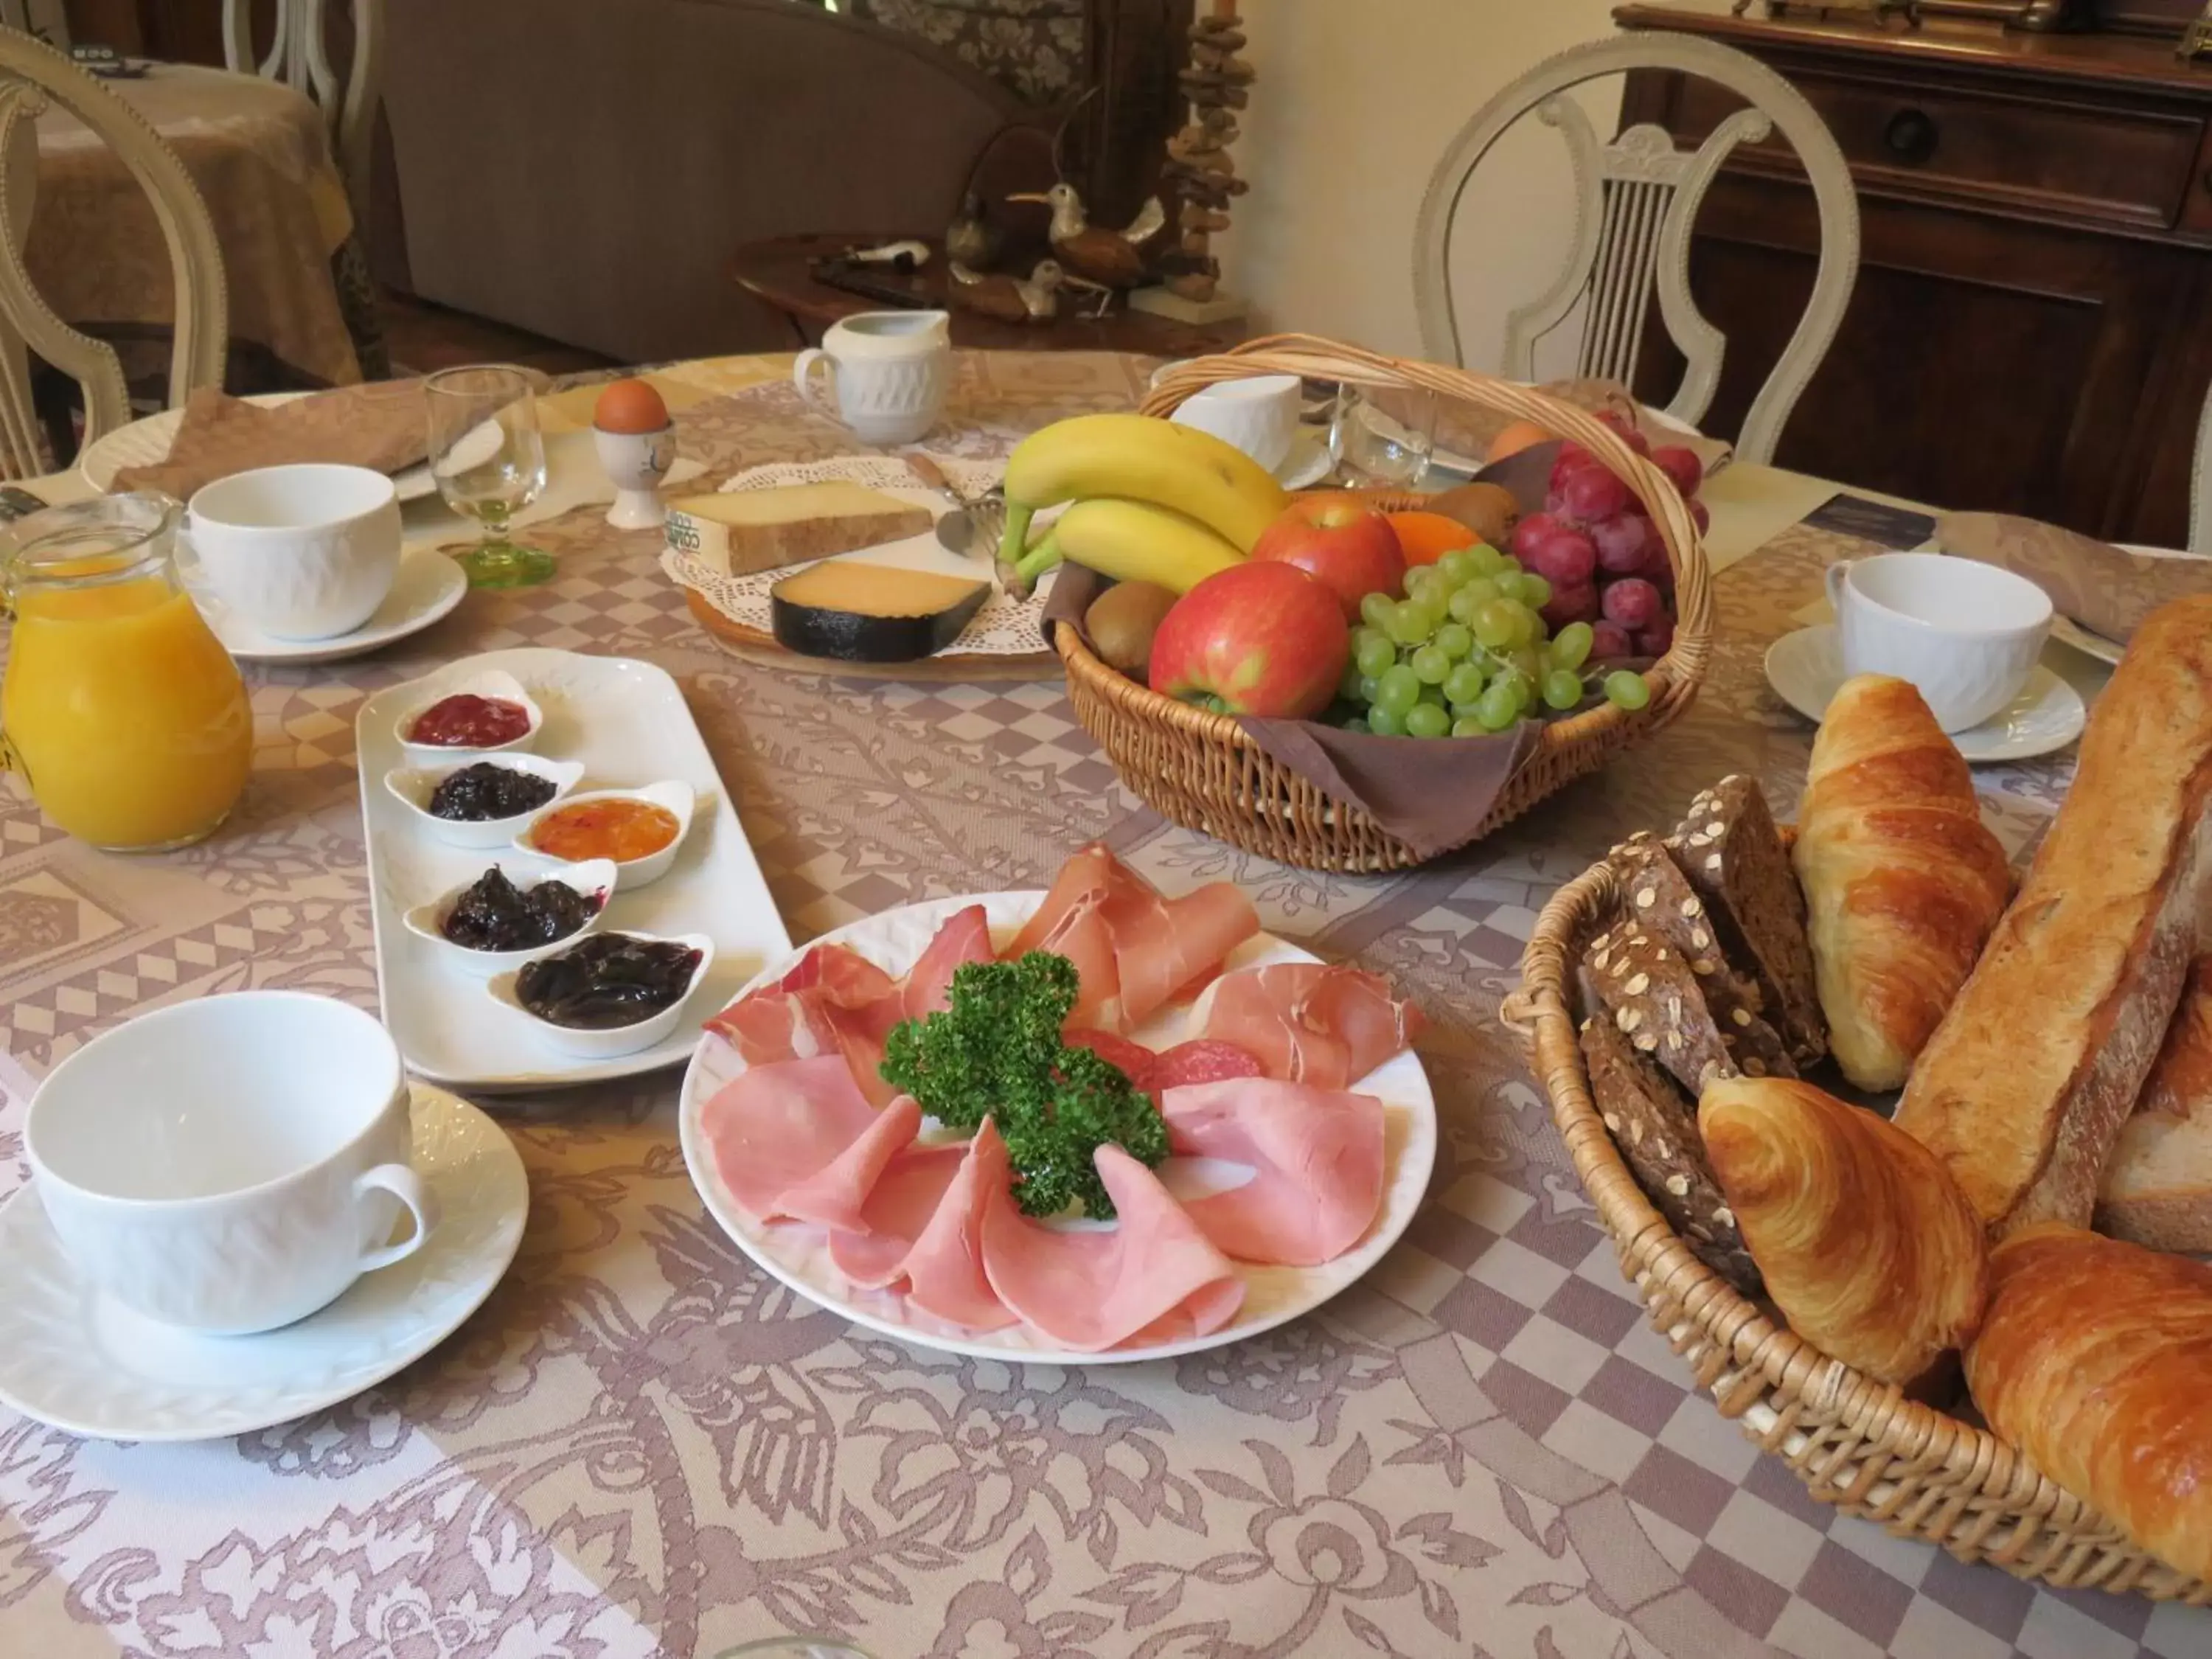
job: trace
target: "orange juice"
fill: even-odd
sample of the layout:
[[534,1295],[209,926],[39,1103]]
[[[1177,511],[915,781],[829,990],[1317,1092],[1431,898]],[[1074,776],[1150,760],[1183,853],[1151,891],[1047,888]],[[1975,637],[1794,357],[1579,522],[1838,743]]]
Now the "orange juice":
[[253,750],[251,710],[239,672],[190,599],[169,575],[165,560],[126,576],[72,585],[66,567],[15,585],[12,638],[0,703],[0,736],[45,814],[60,828],[97,848],[148,851],[190,842],[211,832],[231,811],[244,787]]

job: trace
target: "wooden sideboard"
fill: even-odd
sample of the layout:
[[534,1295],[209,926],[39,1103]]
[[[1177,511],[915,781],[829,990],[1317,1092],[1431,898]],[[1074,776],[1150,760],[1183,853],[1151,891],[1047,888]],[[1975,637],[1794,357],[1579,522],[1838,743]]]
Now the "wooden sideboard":
[[[2170,34],[2019,34],[1988,20],[1931,15],[1917,29],[1844,18],[1735,16],[1720,4],[1626,4],[1614,14],[1623,26],[1689,32],[1741,48],[1783,73],[1823,115],[1851,165],[1864,219],[1863,270],[1840,335],[1783,437],[1778,464],[1948,507],[2021,511],[2115,539],[2171,547],[2185,540],[2197,428],[2212,384],[2212,67],[2178,62]],[[1709,197],[1692,244],[1692,287],[1702,309],[1727,332],[1729,352],[1710,426],[1734,431],[1803,310],[1819,234],[1808,187],[1778,141],[1740,151]],[[1722,89],[1668,73],[1631,76],[1621,124],[1660,124],[1681,140],[1699,141],[1738,103]],[[1680,365],[1662,336],[1639,370],[1639,392],[1669,395]]]

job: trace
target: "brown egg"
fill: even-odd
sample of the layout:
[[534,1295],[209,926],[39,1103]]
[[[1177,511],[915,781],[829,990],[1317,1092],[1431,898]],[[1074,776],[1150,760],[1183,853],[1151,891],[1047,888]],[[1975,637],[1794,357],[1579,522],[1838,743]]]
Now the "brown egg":
[[1553,441],[1556,436],[1532,422],[1522,421],[1510,424],[1494,438],[1488,447],[1486,459],[1493,465],[1537,444]]
[[656,389],[640,379],[624,379],[608,383],[597,399],[593,417],[594,424],[602,430],[619,434],[643,434],[658,432],[669,426],[671,418],[666,404]]

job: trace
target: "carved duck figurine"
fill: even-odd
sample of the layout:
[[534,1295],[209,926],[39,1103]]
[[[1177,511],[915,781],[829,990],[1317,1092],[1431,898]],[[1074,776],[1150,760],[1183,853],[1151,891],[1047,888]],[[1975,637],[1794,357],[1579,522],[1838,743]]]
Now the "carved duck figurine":
[[1149,250],[1167,228],[1167,215],[1158,198],[1149,198],[1135,218],[1125,229],[1115,230],[1090,225],[1081,198],[1073,185],[1062,181],[1043,194],[1009,195],[1008,201],[1044,203],[1053,210],[1048,238],[1060,263],[1071,274],[1113,289],[1133,288],[1149,279]]
[[948,297],[955,306],[991,317],[1013,322],[1050,321],[1057,315],[1059,292],[1065,277],[1061,266],[1049,258],[1039,262],[1027,281],[1006,274],[981,274],[956,261],[949,264]]
[[971,274],[989,270],[998,257],[1003,240],[1002,233],[987,219],[981,194],[972,190],[965,193],[959,214],[948,228],[945,239],[945,248],[947,258],[968,268]]

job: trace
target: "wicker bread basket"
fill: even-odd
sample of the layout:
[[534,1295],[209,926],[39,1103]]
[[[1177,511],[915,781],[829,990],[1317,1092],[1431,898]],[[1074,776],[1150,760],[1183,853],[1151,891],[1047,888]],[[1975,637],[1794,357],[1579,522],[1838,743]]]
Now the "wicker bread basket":
[[[1706,671],[1713,645],[1710,574],[1689,510],[1662,474],[1589,414],[1521,386],[1471,372],[1386,357],[1307,336],[1277,336],[1175,367],[1143,405],[1142,413],[1164,418],[1195,392],[1218,382],[1255,374],[1285,374],[1384,388],[1423,388],[1547,428],[1580,444],[1623,479],[1648,506],[1675,568],[1677,624],[1672,647],[1645,675],[1652,696],[1646,708],[1632,713],[1608,703],[1545,725],[1540,742],[1480,823],[1468,825],[1463,846],[1519,816],[1571,781],[1597,769],[1613,754],[1654,734],[1686,708]],[[1422,860],[1356,805],[1337,800],[1268,757],[1232,718],[1195,708],[1150,690],[1099,661],[1070,628],[1054,629],[1075,713],[1133,792],[1170,820],[1288,865],[1355,874],[1408,868]]]
[[2170,1569],[2129,1542],[2115,1525],[2032,1468],[2020,1453],[1975,1424],[1915,1401],[1806,1344],[1698,1261],[1648,1200],[1617,1151],[1593,1100],[1575,1024],[1574,972],[1587,942],[1622,906],[1617,875],[1601,863],[1562,889],[1543,911],[1524,955],[1521,988],[1505,1000],[1504,1020],[1525,1039],[1571,1158],[1656,1328],[1691,1366],[1697,1385],[1763,1449],[1783,1458],[1817,1499],[1906,1535],[1936,1543],[1964,1561],[1990,1561],[2020,1577],[2067,1589],[2095,1587],[2196,1606],[2212,1605],[2212,1583]]

